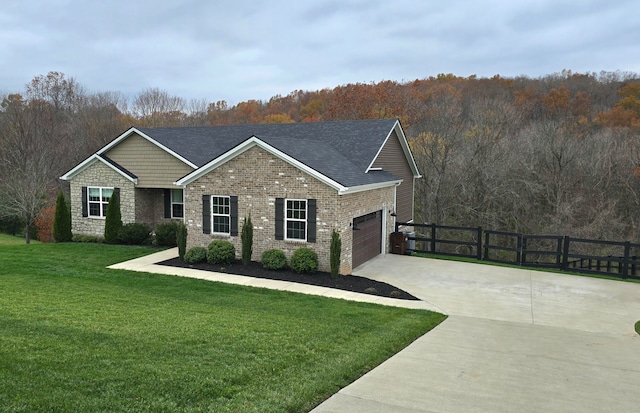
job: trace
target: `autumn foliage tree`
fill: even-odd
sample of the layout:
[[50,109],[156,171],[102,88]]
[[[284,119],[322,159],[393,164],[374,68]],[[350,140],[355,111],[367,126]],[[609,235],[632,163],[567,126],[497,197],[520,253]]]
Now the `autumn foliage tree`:
[[391,80],[346,84],[315,91],[294,90],[286,95],[276,95],[264,101],[253,99],[233,104],[224,100],[188,101],[156,88],[146,89],[129,101],[117,92],[88,93],[72,78],[56,72],[34,78],[25,90],[4,96],[0,119],[0,216],[11,216],[32,224],[48,194],[57,192],[57,177],[115,138],[130,125],[151,127],[306,122],[388,118],[400,119],[422,177],[415,182],[415,221],[450,225],[479,226],[500,230],[536,233],[562,233],[583,237],[640,240],[640,75],[624,72],[578,73],[565,70],[539,78],[459,76],[447,73],[401,82]]

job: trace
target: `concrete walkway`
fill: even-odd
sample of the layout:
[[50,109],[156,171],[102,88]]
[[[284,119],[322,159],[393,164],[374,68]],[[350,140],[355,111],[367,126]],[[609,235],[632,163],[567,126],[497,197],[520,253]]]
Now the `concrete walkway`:
[[311,412],[316,413],[339,412],[576,412],[630,412],[640,410],[640,337],[634,333],[634,323],[640,319],[640,284],[627,283],[527,270],[393,255],[382,255],[356,269],[355,274],[390,283],[422,299],[418,302],[389,299],[291,283],[159,266],[154,263],[177,255],[175,249],[112,266],[116,268],[184,276],[382,304],[435,310],[450,315],[445,322],[355,382],[341,390]]

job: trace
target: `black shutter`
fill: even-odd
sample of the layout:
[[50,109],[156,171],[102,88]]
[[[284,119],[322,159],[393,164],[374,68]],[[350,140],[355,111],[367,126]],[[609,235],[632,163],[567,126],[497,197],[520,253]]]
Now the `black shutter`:
[[171,200],[171,190],[169,189],[164,189],[164,218],[171,218]]
[[230,196],[230,236],[238,236],[238,196]]
[[88,217],[88,201],[87,188],[88,187],[84,186],[81,188],[82,194],[82,216],[84,217]]
[[284,240],[284,198],[276,198],[275,205],[275,240]]
[[316,212],[317,204],[316,199],[309,199],[307,202],[307,242],[316,243]]
[[121,201],[120,194],[120,188],[114,188],[114,193],[118,200],[119,201]]
[[210,206],[211,199],[210,195],[202,195],[202,223],[203,233],[207,234],[211,234],[211,204]]

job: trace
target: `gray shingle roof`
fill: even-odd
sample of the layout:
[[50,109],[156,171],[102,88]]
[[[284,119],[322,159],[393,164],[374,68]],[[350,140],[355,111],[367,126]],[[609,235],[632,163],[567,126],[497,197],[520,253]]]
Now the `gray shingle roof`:
[[219,126],[203,127],[151,128],[137,128],[142,132],[156,141],[199,167],[220,156],[253,136],[258,138],[286,154],[339,183],[348,187],[392,181],[398,179],[386,172],[380,171],[365,173],[396,123],[396,119],[280,124]]

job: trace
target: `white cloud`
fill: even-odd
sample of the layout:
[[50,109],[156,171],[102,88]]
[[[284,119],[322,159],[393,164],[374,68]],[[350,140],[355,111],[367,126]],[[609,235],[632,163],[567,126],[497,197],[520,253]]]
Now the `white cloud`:
[[250,2],[241,0],[175,2],[164,0],[134,2],[119,0],[108,2],[88,2],[77,0],[31,1],[9,0],[0,12],[0,63],[3,75],[0,90],[20,91],[34,76],[57,70],[74,77],[93,91],[114,90],[132,96],[147,87],[157,87],[186,98],[225,99],[232,103],[250,99],[265,99],[299,89],[317,89],[349,83],[388,80],[411,80],[449,72],[462,76],[525,75],[536,77],[566,69],[578,72],[608,70],[639,71],[640,61],[640,3],[626,0],[577,2],[560,0],[494,1],[472,2],[457,0],[436,4],[432,2],[351,0]]

